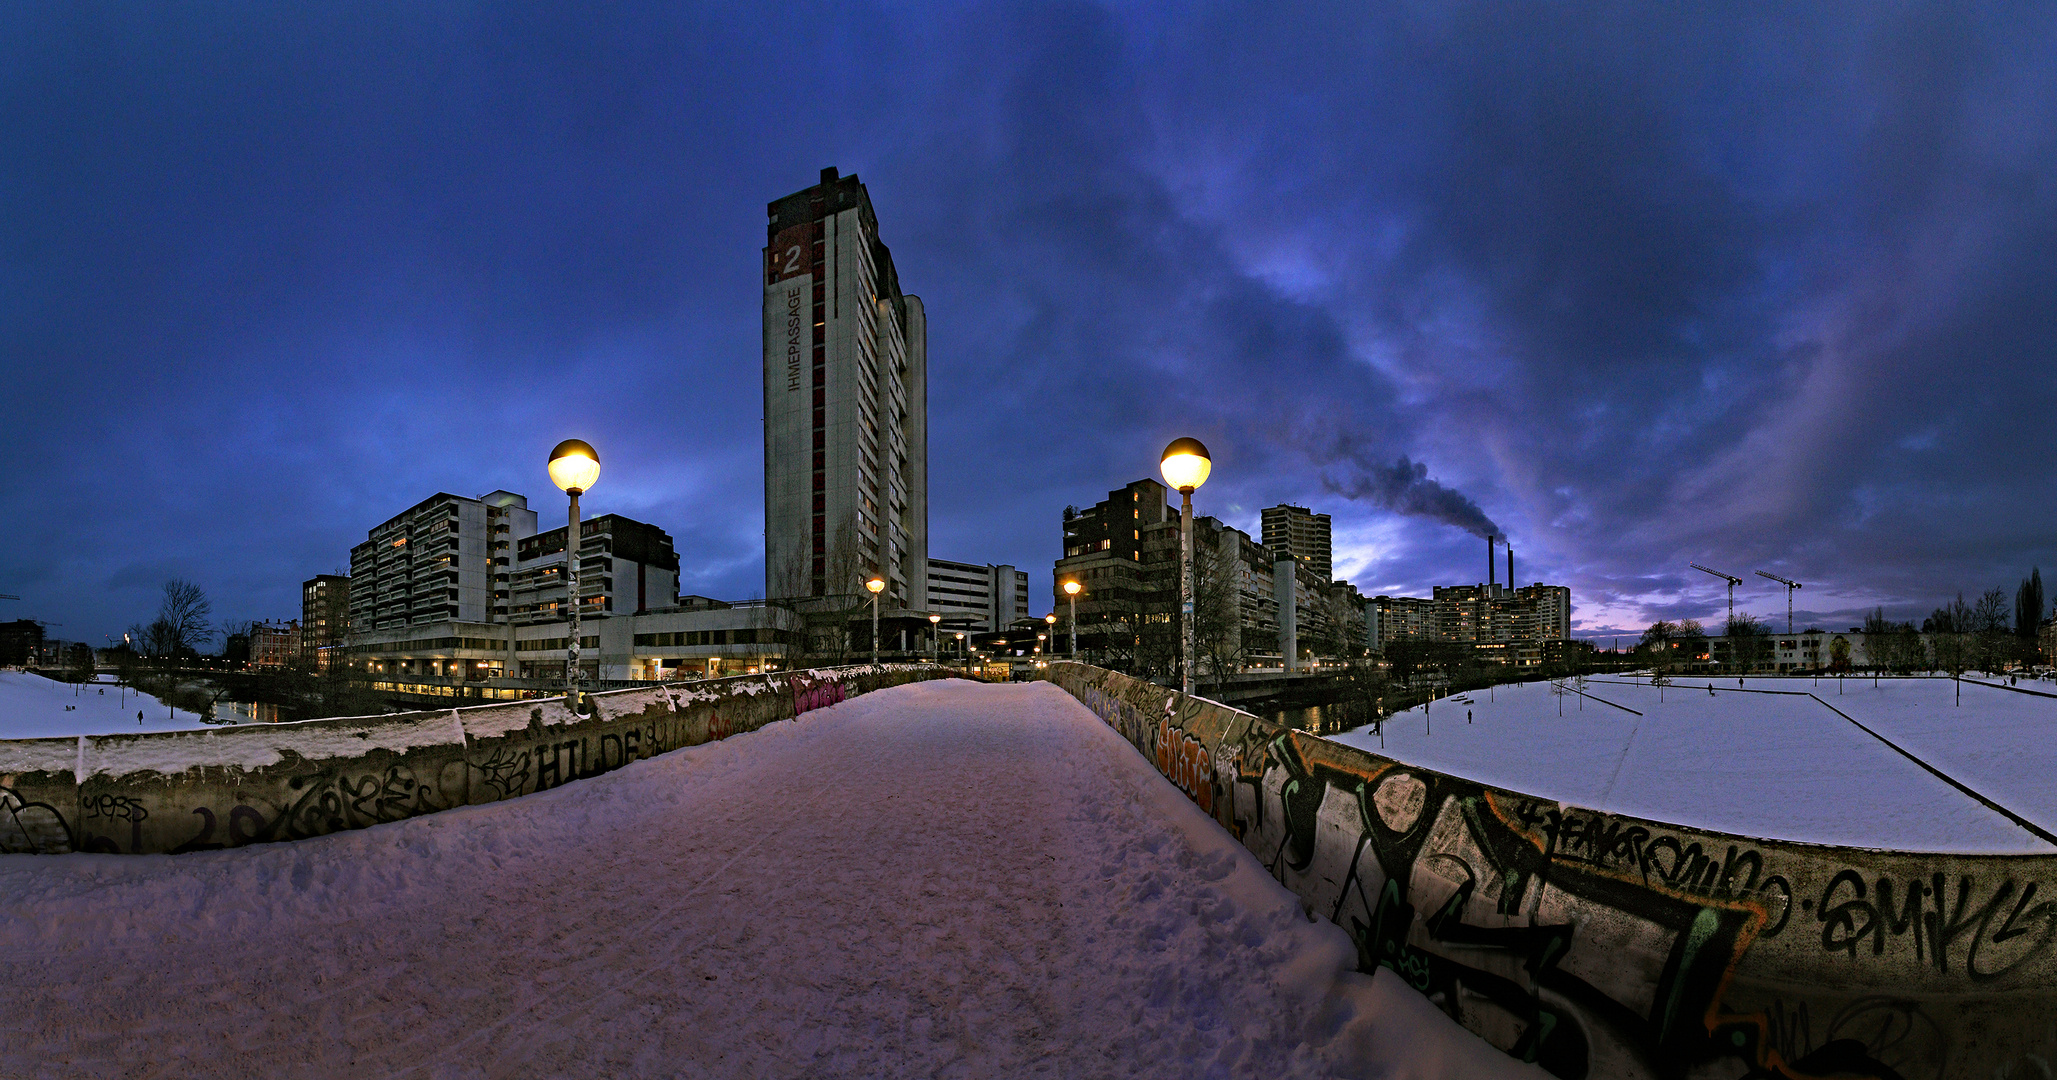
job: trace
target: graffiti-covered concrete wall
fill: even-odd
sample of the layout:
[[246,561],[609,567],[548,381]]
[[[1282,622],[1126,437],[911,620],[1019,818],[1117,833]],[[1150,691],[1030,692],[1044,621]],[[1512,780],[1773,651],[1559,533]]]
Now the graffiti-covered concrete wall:
[[1598,813],[1402,764],[1102,669],[1058,662],[1046,674],[1100,716],[1265,862],[1278,879],[1356,939],[1361,969],[1390,968],[1486,1040],[1563,1078],[1744,1077],[2016,1080],[2057,1076],[2057,857],[1914,854],[1757,840]]
[[316,836],[541,791],[674,749],[742,733],[879,688],[948,674],[925,666],[890,666],[880,670],[842,668],[671,684],[593,694],[591,715],[574,715],[558,698],[386,716],[180,732],[0,741],[0,852],[178,853]]

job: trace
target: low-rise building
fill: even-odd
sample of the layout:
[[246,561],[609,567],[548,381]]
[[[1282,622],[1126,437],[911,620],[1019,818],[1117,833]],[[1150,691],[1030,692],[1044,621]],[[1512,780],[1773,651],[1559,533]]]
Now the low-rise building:
[[1028,616],[1028,574],[1010,565],[973,564],[930,558],[927,562],[927,591],[929,610],[941,616],[940,628],[944,631],[989,632],[1005,629],[1017,620]]
[[278,623],[260,622],[251,624],[249,630],[249,665],[254,668],[284,668],[297,662],[303,654],[301,626],[297,620],[286,620]]

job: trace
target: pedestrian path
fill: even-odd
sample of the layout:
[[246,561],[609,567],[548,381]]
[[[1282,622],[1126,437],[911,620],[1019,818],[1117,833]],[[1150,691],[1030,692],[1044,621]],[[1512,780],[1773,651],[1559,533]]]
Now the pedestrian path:
[[179,856],[0,856],[0,972],[15,992],[0,1016],[0,1075],[77,1076],[936,1076],[1538,1076],[1460,1029],[1390,975],[1361,976],[1343,931],[1316,919],[1107,727],[1054,686],[945,682],[883,690],[734,739],[679,751],[542,794],[303,842]]

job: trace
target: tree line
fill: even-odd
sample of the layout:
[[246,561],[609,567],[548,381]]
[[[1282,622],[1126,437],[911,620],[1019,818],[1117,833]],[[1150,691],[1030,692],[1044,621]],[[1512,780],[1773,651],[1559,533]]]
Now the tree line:
[[[1969,670],[1997,672],[2018,664],[2043,663],[2039,636],[2052,615],[2037,567],[2019,583],[2011,599],[2003,588],[1990,589],[1968,602],[1961,593],[1919,622],[1889,620],[1881,606],[1867,614],[1859,631],[1869,667],[1902,673],[1939,670],[1959,675]],[[1725,624],[1726,656],[1712,657],[1709,637],[1697,620],[1657,621],[1644,631],[1638,646],[1660,669],[1696,665],[1704,655],[1733,670],[1753,671],[1773,658],[1773,634],[1760,618],[1740,613]],[[1850,668],[1852,659],[1846,647],[1820,661],[1829,670]],[[1821,633],[1817,627],[1803,633]]]

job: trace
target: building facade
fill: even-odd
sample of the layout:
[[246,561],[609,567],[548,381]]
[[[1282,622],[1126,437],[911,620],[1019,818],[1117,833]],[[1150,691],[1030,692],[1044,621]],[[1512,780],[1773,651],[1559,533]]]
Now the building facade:
[[297,662],[303,654],[302,627],[298,621],[287,620],[279,623],[258,622],[251,625],[249,632],[249,665],[255,668],[282,668]]
[[302,583],[302,600],[300,660],[302,664],[318,669],[324,668],[331,650],[346,643],[349,632],[349,577],[341,575],[318,575]]
[[971,564],[931,558],[928,563],[926,587],[929,611],[942,616],[940,627],[943,631],[999,632],[1005,630],[1016,621],[1029,616],[1029,591],[1028,574],[1009,565]]
[[1329,515],[1312,513],[1309,509],[1289,504],[1283,504],[1261,511],[1262,544],[1272,552],[1290,557],[1308,567],[1325,580],[1333,579],[1331,520]]
[[520,495],[498,491],[475,500],[441,492],[370,530],[366,541],[352,548],[348,616],[351,628],[364,632],[450,621],[486,623],[507,615],[504,579],[512,559],[512,543],[535,532],[536,517]]
[[[760,601],[734,604],[688,596],[667,607],[581,622],[580,675],[589,689],[627,682],[715,677],[779,670],[803,630],[804,620],[789,607]],[[474,623],[444,622],[353,635],[347,659],[370,677],[373,690],[410,696],[478,700],[501,700],[561,694],[568,646],[567,621]]]
[[879,574],[888,582],[881,601],[890,609],[927,610],[928,524],[925,313],[919,297],[904,294],[864,185],[829,168],[817,184],[769,204],[763,285],[766,594],[773,597],[820,597],[863,592],[862,581]]
[[1395,642],[1411,640],[1473,645],[1482,660],[1529,667],[1542,663],[1551,642],[1570,640],[1570,589],[1538,582],[1514,589],[1495,583],[1434,587],[1431,598],[1377,596],[1366,601],[1368,632],[1375,648],[1382,649]]
[[[676,605],[678,561],[671,536],[657,527],[612,513],[581,521],[580,571],[581,619],[600,619],[616,614],[632,614]],[[506,587],[508,598],[507,619],[520,624],[564,621],[568,611],[565,548],[568,525],[521,538],[513,543],[514,559]]]
[[[1058,618],[1059,652],[1068,649],[1072,606],[1062,587],[1071,580],[1083,587],[1077,598],[1077,628],[1081,658],[1148,677],[1161,677],[1173,671],[1183,646],[1179,626],[1180,515],[1163,484],[1145,478],[1108,494],[1107,499],[1089,508],[1067,507],[1063,523],[1064,556],[1055,563],[1052,596]],[[1195,663],[1202,678],[1284,666],[1280,596],[1291,597],[1296,655],[1309,666],[1360,655],[1369,647],[1363,599],[1350,583],[1333,581],[1313,564],[1286,557],[1212,517],[1194,518]],[[1279,567],[1290,567],[1295,577],[1289,589],[1280,589]]]

